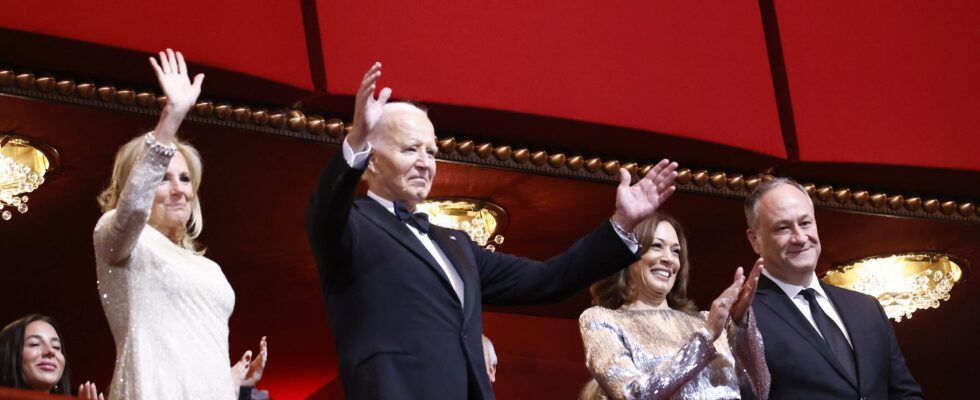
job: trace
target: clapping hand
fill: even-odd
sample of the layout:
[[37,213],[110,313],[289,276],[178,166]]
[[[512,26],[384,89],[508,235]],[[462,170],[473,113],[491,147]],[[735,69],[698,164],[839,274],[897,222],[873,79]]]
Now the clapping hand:
[[254,387],[262,377],[268,356],[268,347],[266,337],[262,337],[260,341],[260,346],[259,355],[253,360],[251,350],[245,352],[242,358],[231,367],[232,373],[233,381],[237,387]]
[[632,232],[637,224],[649,216],[669,198],[675,190],[673,183],[677,175],[677,164],[664,159],[648,172],[645,177],[633,185],[630,185],[631,177],[628,171],[620,168],[620,182],[616,194],[616,210],[613,218],[614,222],[628,232]]
[[149,58],[162,90],[167,99],[166,105],[161,113],[160,120],[154,132],[159,142],[166,144],[171,143],[175,138],[177,129],[186,115],[193,106],[201,92],[204,74],[198,73],[191,82],[183,55],[168,48],[164,51],[159,52],[159,62],[153,57]]
[[364,75],[361,85],[356,93],[355,106],[351,131],[347,138],[348,143],[355,152],[364,151],[367,135],[371,133],[380,121],[384,106],[390,97],[392,90],[386,87],[381,90],[376,99],[374,95],[377,82],[381,75],[381,62],[376,62]]
[[720,294],[712,303],[711,308],[705,322],[705,327],[712,336],[712,340],[717,339],[724,329],[729,317],[734,303],[745,280],[743,270],[740,266],[735,273],[733,283]]
[[104,400],[104,395],[101,393],[99,393],[95,384],[88,381],[79,386],[78,391],[78,398],[89,400]]
[[740,289],[734,304],[731,310],[731,317],[736,324],[743,327],[747,322],[747,312],[754,298],[760,275],[764,265],[763,259],[761,257],[756,261],[752,270]]
[[247,371],[242,385],[254,387],[262,377],[268,357],[268,347],[266,337],[262,337],[260,341],[260,346],[259,355],[251,362]]
[[494,353],[493,346],[491,342],[485,335],[481,335],[482,337],[482,342],[483,352],[485,364],[485,368],[491,383],[495,383],[495,376],[497,368],[497,361],[496,356]]

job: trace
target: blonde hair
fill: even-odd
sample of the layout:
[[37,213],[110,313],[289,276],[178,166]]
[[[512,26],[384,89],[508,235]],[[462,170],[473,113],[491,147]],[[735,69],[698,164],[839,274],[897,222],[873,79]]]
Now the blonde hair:
[[[145,136],[138,136],[119,148],[116,154],[111,179],[107,188],[98,195],[97,200],[103,213],[116,208],[120,197],[129,179],[130,174],[136,162],[146,152]],[[199,152],[191,144],[177,140],[175,144],[178,151],[185,157],[190,175],[194,199],[190,202],[191,214],[186,227],[186,231],[181,241],[180,246],[199,255],[204,255],[205,248],[196,241],[203,228],[203,216],[200,204],[199,188],[201,183],[202,163]]]

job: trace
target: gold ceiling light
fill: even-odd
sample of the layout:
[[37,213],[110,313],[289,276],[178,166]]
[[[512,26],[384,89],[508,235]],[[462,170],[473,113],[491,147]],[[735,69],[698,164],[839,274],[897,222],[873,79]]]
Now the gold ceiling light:
[[904,318],[911,318],[913,312],[919,309],[938,308],[941,301],[949,300],[952,287],[962,279],[967,262],[943,254],[928,252],[921,252],[868,257],[831,270],[821,279],[827,283],[868,294],[878,299],[888,317],[900,322]]
[[44,181],[45,173],[56,170],[58,163],[58,153],[53,147],[36,140],[8,134],[0,134],[0,219],[6,221],[12,218],[14,209],[20,213],[26,213],[28,209],[28,198],[27,194],[37,189]]
[[505,239],[500,233],[504,231],[508,222],[508,218],[504,209],[493,203],[481,200],[462,198],[436,198],[421,202],[417,206],[417,211],[428,213],[430,223],[446,228],[462,230],[468,234],[473,241],[491,251],[495,251],[495,245],[501,245]]

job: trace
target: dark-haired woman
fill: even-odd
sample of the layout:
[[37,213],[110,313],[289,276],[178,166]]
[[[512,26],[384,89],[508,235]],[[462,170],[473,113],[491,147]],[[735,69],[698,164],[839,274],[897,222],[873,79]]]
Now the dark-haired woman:
[[[37,314],[31,314],[8,324],[0,333],[0,386],[57,394],[71,395],[70,376],[65,348],[56,322],[49,317]],[[79,386],[79,397],[94,400],[102,400],[103,396],[98,393],[94,384],[87,382]]]
[[[746,283],[741,267],[736,271],[734,282],[713,302],[710,312],[700,312],[685,293],[690,271],[686,238],[680,226],[672,217],[655,214],[637,226],[635,233],[641,245],[641,259],[625,269],[593,285],[591,289],[594,305],[580,316],[580,328],[585,348],[587,366],[595,379],[582,393],[582,398],[645,399],[740,399],[740,382],[744,382],[760,400],[767,397],[769,380],[761,338],[749,308],[762,265],[758,261]],[[727,340],[718,340],[727,325]]]

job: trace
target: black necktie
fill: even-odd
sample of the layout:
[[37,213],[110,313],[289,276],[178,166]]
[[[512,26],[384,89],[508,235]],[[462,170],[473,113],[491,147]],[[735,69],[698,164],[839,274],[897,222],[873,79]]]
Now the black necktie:
[[423,234],[427,234],[429,229],[428,214],[420,212],[412,214],[401,201],[394,201],[394,207],[395,213],[399,220],[414,226]]
[[823,337],[825,342],[836,357],[841,365],[851,378],[856,378],[854,354],[841,329],[821,308],[816,299],[816,292],[812,287],[799,291],[808,302],[813,319]]

